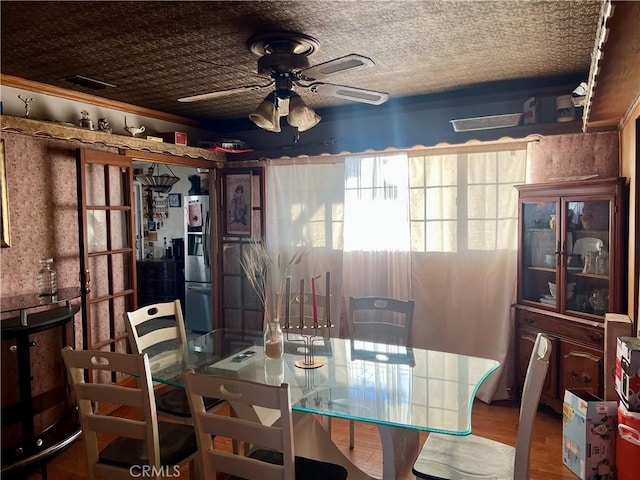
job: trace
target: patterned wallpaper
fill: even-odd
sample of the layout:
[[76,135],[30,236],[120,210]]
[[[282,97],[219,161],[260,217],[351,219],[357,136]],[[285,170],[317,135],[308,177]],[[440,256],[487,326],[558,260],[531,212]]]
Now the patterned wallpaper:
[[[76,150],[81,144],[60,140],[54,140],[4,132],[0,135],[4,142],[10,218],[11,247],[0,249],[0,296],[7,297],[36,292],[36,276],[39,269],[39,258],[54,258],[54,268],[57,272],[59,288],[79,286],[78,230],[76,178]],[[76,317],[76,345],[81,345],[81,318],[79,313]],[[117,153],[117,149],[98,146],[94,148]]]
[[528,149],[528,167],[527,182],[532,183],[539,183],[551,181],[556,178],[590,175],[596,175],[600,178],[612,178],[620,175],[619,159],[619,141],[618,132],[603,132],[601,133],[581,134],[553,136],[542,138],[537,142],[530,143]]
[[[59,287],[79,287],[78,234],[76,175],[76,143],[38,138],[4,132],[1,136],[4,140],[11,227],[11,247],[0,250],[1,259],[0,288],[2,297],[35,292],[36,275],[39,269],[39,259],[53,257]],[[109,150],[116,153],[116,149]]]

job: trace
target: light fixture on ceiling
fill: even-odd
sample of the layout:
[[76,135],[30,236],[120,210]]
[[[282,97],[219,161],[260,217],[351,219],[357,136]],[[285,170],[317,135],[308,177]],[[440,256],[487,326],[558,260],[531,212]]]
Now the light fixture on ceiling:
[[299,131],[305,131],[313,127],[319,123],[321,119],[312,108],[308,107],[299,95],[289,90],[285,90],[279,89],[269,94],[260,104],[254,112],[249,115],[250,120],[254,122],[257,126],[265,130],[273,132],[281,132],[280,118],[286,116],[288,123]]
[[275,91],[267,95],[254,112],[249,115],[249,119],[255,123],[259,127],[265,130],[273,132],[280,132],[280,112],[279,114],[280,101]]
[[[176,184],[180,179],[172,171],[168,165],[163,165],[168,169],[171,174],[161,174],[154,175],[156,165],[155,163],[149,168],[148,173],[144,174],[136,175],[135,179],[141,183],[145,189],[148,189],[160,193],[167,193],[171,191],[172,186]],[[158,174],[159,172],[159,165],[158,167]]]
[[289,111],[287,120],[290,125],[297,128],[298,131],[305,131],[315,126],[320,122],[321,118],[314,110],[306,105],[300,96],[294,93],[291,93],[289,103]]

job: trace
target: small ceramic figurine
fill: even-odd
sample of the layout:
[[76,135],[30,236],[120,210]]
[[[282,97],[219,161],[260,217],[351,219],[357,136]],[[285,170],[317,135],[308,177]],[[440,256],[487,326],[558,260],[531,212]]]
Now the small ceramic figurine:
[[98,119],[98,130],[103,132],[112,133],[112,129],[109,122],[107,118],[102,118]]
[[91,130],[95,130],[94,129],[93,121],[90,119],[88,111],[82,109],[81,114],[82,116],[79,122],[79,125],[84,128],[87,128]]
[[142,133],[145,131],[145,126],[135,127],[130,127],[127,125],[126,116],[125,119],[125,124],[124,128],[130,135],[135,137],[137,134]]
[[30,105],[33,101],[34,100],[33,98],[29,98],[29,99],[21,97],[21,95],[18,95],[18,97],[25,105],[25,118],[29,116],[30,112]]

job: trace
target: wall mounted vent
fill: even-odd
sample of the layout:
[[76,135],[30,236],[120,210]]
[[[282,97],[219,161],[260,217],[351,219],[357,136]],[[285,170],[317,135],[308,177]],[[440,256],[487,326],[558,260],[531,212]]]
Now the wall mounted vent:
[[491,129],[511,127],[517,126],[520,122],[522,115],[521,113],[515,113],[511,114],[506,114],[480,117],[452,120],[450,121],[455,131],[456,132],[460,132]]
[[102,81],[79,75],[75,75],[68,77],[66,77],[62,80],[84,87],[96,90],[99,90],[107,88],[117,88],[116,85],[111,84]]

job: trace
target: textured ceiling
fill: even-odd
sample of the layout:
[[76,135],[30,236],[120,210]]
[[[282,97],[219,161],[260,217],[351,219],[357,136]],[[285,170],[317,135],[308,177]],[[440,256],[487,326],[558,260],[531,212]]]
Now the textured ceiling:
[[[328,82],[387,92],[391,98],[434,94],[509,80],[535,79],[541,82],[558,77],[588,77],[601,6],[601,0],[495,1],[491,0],[362,1],[102,2],[15,2],[1,1],[1,73],[203,121],[221,121],[248,116],[265,96],[265,91],[247,91],[204,102],[186,104],[177,102],[177,98],[262,82],[257,73],[257,58],[244,44],[253,35],[277,31],[297,31],[317,38],[320,50],[309,58],[312,65],[355,52],[375,60],[374,67],[331,76]],[[325,109],[351,102],[301,91],[300,95],[312,108]],[[65,82],[64,77],[78,74],[112,84],[117,88],[94,90]]]

